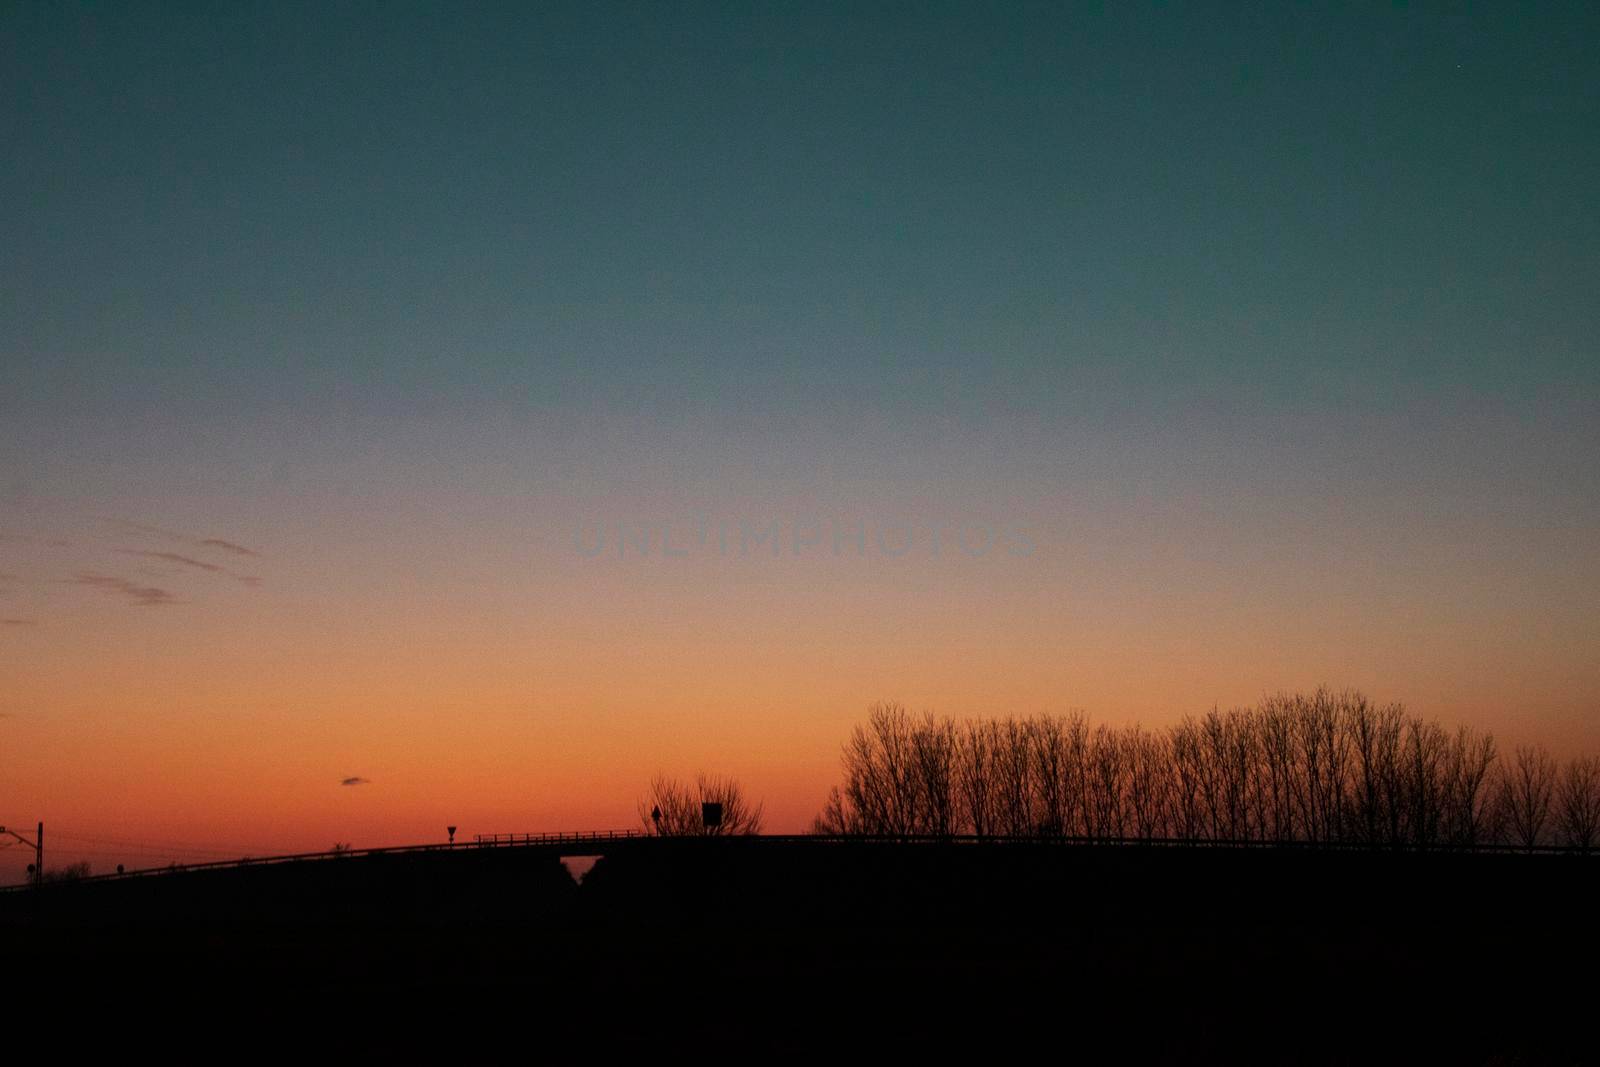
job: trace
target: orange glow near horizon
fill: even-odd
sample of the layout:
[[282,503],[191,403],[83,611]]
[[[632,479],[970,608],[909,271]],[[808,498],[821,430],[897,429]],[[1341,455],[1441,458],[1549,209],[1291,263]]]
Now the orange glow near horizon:
[[[1315,617],[1250,585],[1223,561],[1192,562],[1180,551],[1105,548],[1090,576],[1074,577],[1071,547],[1042,534],[1031,559],[792,557],[585,559],[547,543],[528,548],[526,574],[476,585],[455,563],[417,563],[397,586],[352,561],[308,575],[263,544],[258,587],[153,569],[147,580],[183,588],[183,602],[154,608],[119,604],[97,589],[17,585],[53,610],[46,623],[8,628],[0,652],[5,667],[6,819],[20,827],[45,819],[51,864],[86,858],[98,869],[250,854],[439,841],[450,823],[471,834],[636,826],[635,802],[655,772],[732,774],[765,804],[769,830],[803,831],[836,780],[839,746],[875,699],[957,716],[1086,711],[1097,720],[1160,726],[1192,712],[1251,703],[1269,691],[1350,685],[1421,714],[1570,752],[1600,749],[1592,708],[1600,679],[1582,649],[1562,641],[1562,621],[1502,600],[1494,616],[1464,621],[1501,589],[1454,589],[1455,601],[1384,618],[1365,598],[1304,579],[1300,594],[1321,600]],[[27,858],[20,846],[0,853],[6,879],[16,881]],[[51,554],[93,555],[82,541],[70,549],[25,548],[45,568]]]

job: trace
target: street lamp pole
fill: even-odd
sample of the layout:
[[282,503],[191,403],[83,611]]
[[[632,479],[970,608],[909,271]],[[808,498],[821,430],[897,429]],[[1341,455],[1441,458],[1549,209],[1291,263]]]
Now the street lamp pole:
[[43,855],[44,829],[42,820],[37,824],[36,839],[30,840],[21,834],[4,826],[0,826],[0,834],[5,834],[10,836],[35,850],[35,862],[33,866],[34,883],[41,886],[44,874]]

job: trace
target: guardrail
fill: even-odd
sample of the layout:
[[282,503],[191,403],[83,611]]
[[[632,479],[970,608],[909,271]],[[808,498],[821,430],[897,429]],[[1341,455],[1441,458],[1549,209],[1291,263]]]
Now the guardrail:
[[496,833],[475,835],[473,844],[479,846],[554,844],[621,840],[646,836],[643,832],[636,830],[595,831],[509,834]]
[[[332,850],[192,863],[171,863],[161,866],[88,876],[61,883],[44,883],[48,886],[114,881],[190,872],[223,870],[304,862],[338,861],[343,859],[465,850],[502,845],[544,845],[625,840],[648,836],[637,830],[587,831],[476,835],[473,842],[427,844]],[[37,888],[31,884],[0,886],[0,893]]]
[[[428,844],[422,845],[381,847],[362,849],[347,849],[257,857],[242,857],[237,859],[194,863],[170,863],[166,865],[84,877],[58,883],[45,882],[44,887],[113,881],[190,872],[234,869],[246,867],[279,865],[298,862],[335,861],[348,858],[429,852],[444,852],[475,847],[469,844]],[[36,888],[29,884],[0,887],[0,893]]]

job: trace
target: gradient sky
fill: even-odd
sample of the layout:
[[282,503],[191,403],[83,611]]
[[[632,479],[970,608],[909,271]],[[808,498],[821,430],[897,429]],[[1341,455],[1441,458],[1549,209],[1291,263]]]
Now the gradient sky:
[[[773,830],[802,829],[835,779],[838,745],[874,699],[956,714],[1070,711],[1147,724],[1325,682],[1562,750],[1600,750],[1600,209],[1600,8],[1552,4],[1457,15],[1424,5],[1360,12],[1102,5],[52,5],[2,2],[0,19],[0,823],[48,823],[56,861],[127,862],[434,839],[444,833],[624,827],[651,773],[730,772],[766,801]],[[26,857],[0,850],[0,880],[15,881]]]

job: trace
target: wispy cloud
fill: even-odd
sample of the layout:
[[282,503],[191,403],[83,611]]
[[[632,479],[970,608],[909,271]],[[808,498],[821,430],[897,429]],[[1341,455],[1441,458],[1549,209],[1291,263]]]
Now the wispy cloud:
[[173,594],[166,590],[157,587],[143,586],[123,578],[89,573],[80,573],[70,580],[72,584],[78,584],[100,589],[110,594],[127,597],[135,606],[155,607],[169,605],[179,602]]
[[358,786],[370,784],[370,780],[358,776],[346,777],[341,781],[341,785],[346,786]]
[[226,569],[218,565],[198,560],[176,553],[144,550],[120,549],[120,553],[136,556],[182,565],[214,573],[227,573]]
[[213,538],[208,538],[197,542],[202,546],[215,548],[238,555],[247,557],[258,558],[260,553],[247,547],[225,540]]
[[216,537],[200,537],[160,527],[118,519],[106,519],[111,525],[125,532],[198,547],[218,550],[239,556],[251,558],[260,558],[260,552],[236,542]]
[[118,549],[123,554],[184,566],[212,573],[223,574],[251,587],[258,587],[261,583],[261,579],[255,576],[239,574],[223,566],[176,553],[160,551],[125,549]]

